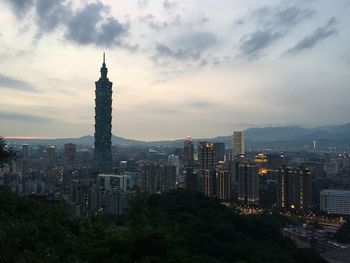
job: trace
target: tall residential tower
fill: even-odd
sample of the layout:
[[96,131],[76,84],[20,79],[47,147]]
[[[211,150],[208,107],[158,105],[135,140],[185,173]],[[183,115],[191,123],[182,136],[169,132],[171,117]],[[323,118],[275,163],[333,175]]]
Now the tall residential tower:
[[245,140],[244,131],[235,131],[233,132],[232,143],[232,159],[236,158],[239,155],[244,155],[245,153]]
[[100,70],[101,76],[99,80],[95,82],[96,89],[95,92],[95,133],[94,152],[95,170],[103,173],[112,171],[112,162],[111,143],[112,113],[112,84],[107,77],[108,70],[105,63],[105,54],[103,54],[103,62],[102,66]]

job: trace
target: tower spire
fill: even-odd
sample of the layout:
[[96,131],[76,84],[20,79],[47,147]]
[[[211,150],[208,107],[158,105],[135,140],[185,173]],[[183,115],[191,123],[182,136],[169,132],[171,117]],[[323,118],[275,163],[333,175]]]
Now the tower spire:
[[100,70],[101,74],[101,77],[106,78],[107,78],[107,74],[108,70],[105,63],[105,52],[103,52],[103,62],[102,66]]

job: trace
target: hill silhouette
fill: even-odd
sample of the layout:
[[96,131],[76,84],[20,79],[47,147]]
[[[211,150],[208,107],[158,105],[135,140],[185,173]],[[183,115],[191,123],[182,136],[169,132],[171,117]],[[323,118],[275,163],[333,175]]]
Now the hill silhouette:
[[[350,146],[350,123],[342,125],[324,126],[310,129],[294,126],[277,127],[251,128],[245,130],[246,146],[251,149],[259,149],[279,147],[283,146],[288,147],[294,147],[298,149],[304,149],[306,145],[312,146],[314,141],[318,141],[318,145],[324,148],[331,147],[336,147],[342,149],[348,149]],[[47,144],[62,145],[66,143],[74,143],[78,145],[83,145],[92,146],[94,142],[94,137],[89,135],[76,138],[42,139],[7,139],[8,142],[21,145],[22,143],[37,144]],[[183,147],[184,139],[161,141],[150,141],[150,142],[134,140],[112,135],[112,144],[122,146],[135,146],[150,147],[154,146],[177,147]],[[211,138],[207,138],[193,139],[194,143],[205,140],[216,142],[221,142],[225,143],[227,148],[231,148],[232,136],[228,135],[229,136],[219,136]]]

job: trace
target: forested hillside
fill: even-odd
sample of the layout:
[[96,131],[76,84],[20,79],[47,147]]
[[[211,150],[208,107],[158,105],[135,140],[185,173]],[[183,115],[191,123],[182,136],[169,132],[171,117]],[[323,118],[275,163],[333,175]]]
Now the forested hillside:
[[150,196],[139,194],[132,203],[129,210],[121,217],[95,216],[84,218],[74,219],[67,213],[64,204],[46,204],[27,198],[21,198],[1,187],[0,194],[0,262],[199,262],[281,262],[285,263],[300,262],[324,262],[314,251],[298,249],[290,242],[279,234],[279,228],[284,221],[272,216],[244,217],[236,215],[233,211],[223,206],[216,200],[207,198],[201,194],[182,190],[175,191],[162,195],[156,195]]

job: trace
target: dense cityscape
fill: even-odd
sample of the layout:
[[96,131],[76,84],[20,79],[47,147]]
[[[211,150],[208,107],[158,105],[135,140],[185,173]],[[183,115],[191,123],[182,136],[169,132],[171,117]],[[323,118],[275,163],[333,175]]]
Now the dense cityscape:
[[271,0],[255,1],[117,0],[1,0],[0,8],[0,263],[4,262],[195,263],[343,263],[350,262],[350,145],[349,94],[350,36],[348,29],[350,4],[348,0],[328,1]]
[[312,141],[313,147],[309,150],[287,149],[283,152],[266,149],[260,151],[246,150],[245,131],[233,131],[231,146],[221,142],[199,140],[196,144],[190,136],[183,140],[183,148],[177,148],[166,146],[141,146],[137,147],[112,145],[111,139],[112,113],[112,82],[108,80],[104,53],[100,79],[96,81],[95,134],[95,145],[77,145],[69,142],[59,145],[40,145],[32,139],[31,144],[21,144],[19,138],[6,146],[15,151],[17,157],[1,168],[1,185],[8,187],[20,196],[26,196],[46,202],[56,202],[65,201],[74,217],[90,216],[99,213],[105,214],[122,215],[130,202],[140,191],[149,194],[161,194],[180,188],[200,192],[209,197],[220,199],[222,203],[246,216],[277,211],[286,218],[293,219],[295,224],[287,225],[281,229],[282,234],[289,237],[300,247],[312,248],[321,253],[343,250],[347,252],[348,244],[339,242],[336,235],[350,215],[350,159],[349,152],[335,149],[318,150],[318,141]]

